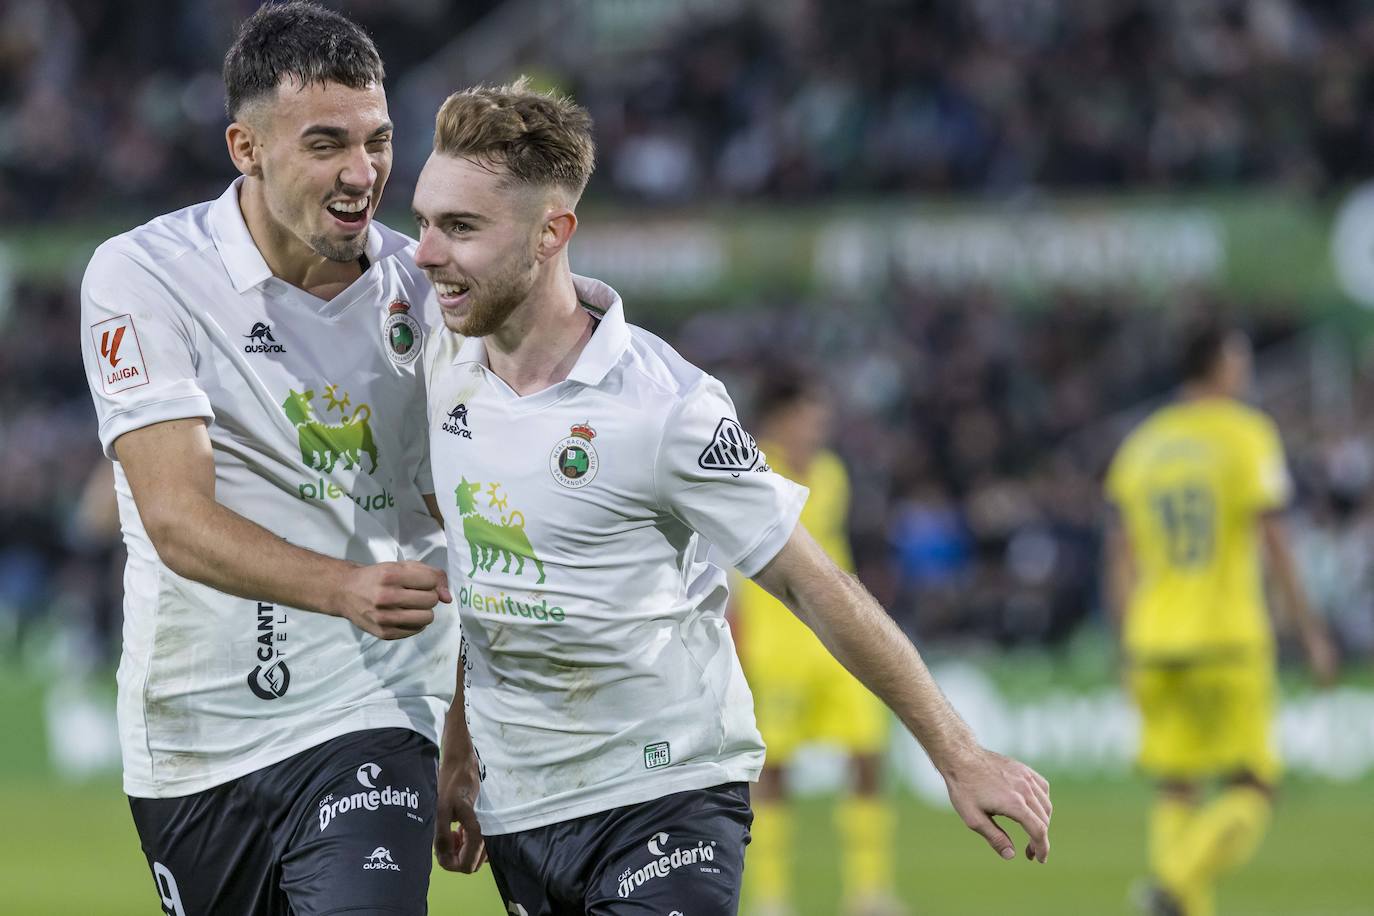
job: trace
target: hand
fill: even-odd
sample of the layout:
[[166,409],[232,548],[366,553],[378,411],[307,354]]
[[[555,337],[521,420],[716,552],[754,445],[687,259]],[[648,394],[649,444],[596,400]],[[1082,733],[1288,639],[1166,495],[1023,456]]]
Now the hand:
[[1314,631],[1307,634],[1304,642],[1310,666],[1315,680],[1321,687],[1328,687],[1335,683],[1339,667],[1338,653],[1332,641],[1324,631]]
[[[446,870],[470,874],[476,872],[486,860],[484,840],[474,812],[474,805],[480,785],[476,761],[470,754],[466,759],[445,757],[439,770],[435,846],[436,855],[440,866]],[[458,829],[452,829],[456,821]]]
[[388,640],[402,639],[420,632],[434,620],[433,607],[440,602],[450,602],[452,598],[444,572],[417,562],[403,561],[354,567],[344,577],[339,586],[339,597],[335,603],[340,615],[371,635]]
[[943,772],[951,802],[968,827],[983,836],[1004,859],[1015,858],[1015,844],[993,819],[994,815],[1008,817],[1022,826],[1028,835],[1027,858],[1045,863],[1050,849],[1048,832],[1052,809],[1048,782],[1038,773],[1017,760],[977,747],[972,753]]

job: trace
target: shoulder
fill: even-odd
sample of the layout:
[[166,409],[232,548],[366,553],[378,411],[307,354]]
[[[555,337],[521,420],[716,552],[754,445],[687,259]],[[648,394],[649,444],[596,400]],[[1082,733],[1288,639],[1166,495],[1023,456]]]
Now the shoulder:
[[650,332],[634,325],[628,325],[630,341],[624,366],[625,379],[647,394],[659,396],[661,407],[664,399],[674,405],[702,394],[712,394],[722,397],[728,397],[721,382],[683,357],[669,344]]
[[86,281],[116,282],[132,272],[163,273],[186,254],[213,246],[208,220],[211,203],[198,204],[161,216],[109,239],[97,247],[86,270]]

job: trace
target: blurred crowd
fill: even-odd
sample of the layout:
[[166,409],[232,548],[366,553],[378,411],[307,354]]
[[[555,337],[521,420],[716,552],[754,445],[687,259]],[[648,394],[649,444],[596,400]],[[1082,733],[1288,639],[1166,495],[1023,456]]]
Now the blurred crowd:
[[[1316,192],[1374,171],[1374,7],[1359,0],[808,0],[688,2],[633,41],[605,50],[595,32],[597,0],[543,0],[569,18],[502,58],[511,70],[529,70],[576,95],[596,116],[601,157],[591,194],[644,201],[948,191],[1005,194],[1043,189],[1175,188],[1263,182]],[[110,207],[163,209],[216,194],[227,176],[219,63],[237,23],[258,0],[0,0],[0,209],[32,218],[68,218]],[[438,54],[501,2],[442,3],[437,0],[333,0],[372,32],[387,62],[393,111],[435,108],[431,85],[404,77],[437,56],[453,69],[452,57]],[[424,144],[425,118],[403,119],[412,143]],[[397,177],[405,182],[414,157],[406,156]]]
[[[1374,5],[1354,0],[718,0],[680,4],[689,13],[604,52],[584,23],[512,53],[510,65],[572,92],[597,118],[600,165],[589,195],[643,203],[945,192],[1006,197],[1038,188],[1112,190],[1271,184],[1317,193],[1374,172]],[[1112,449],[1143,408],[1167,395],[1181,314],[1219,304],[1200,292],[1179,298],[1164,317],[1129,294],[1053,293],[1015,306],[988,292],[939,293],[899,288],[865,300],[770,303],[706,314],[658,330],[733,387],[747,416],[750,390],[779,352],[816,367],[831,382],[841,417],[833,436],[854,477],[853,533],[862,578],[919,638],[1059,644],[1099,613],[1100,478]],[[14,224],[74,226],[107,214],[151,215],[218,195],[231,173],[224,153],[220,61],[236,25],[259,0],[0,0],[0,208]],[[108,516],[108,482],[77,347],[77,281],[19,279],[0,305],[0,385],[0,651],[22,651],[41,632],[71,633],[77,656],[102,665],[118,643],[121,553]],[[1301,310],[1255,313],[1264,399],[1283,425],[1300,491],[1295,526],[1312,594],[1350,653],[1374,654],[1374,441],[1374,372],[1349,353],[1348,374],[1323,384]],[[393,112],[434,108],[403,95],[434,87],[407,79],[503,1],[346,0],[334,2],[370,30],[386,60]],[[597,1],[548,0],[550,7],[591,10]]]
[[[1146,409],[1168,396],[1182,321],[1198,309],[1225,306],[1202,294],[1181,297],[1166,310],[1137,303],[1128,292],[1089,297],[1065,293],[1027,307],[975,292],[934,296],[908,288],[868,301],[782,303],[698,314],[681,323],[656,324],[648,307],[637,314],[694,360],[726,381],[748,419],[752,391],[781,355],[822,375],[838,409],[831,438],[853,476],[852,532],[861,577],[904,627],[922,640],[1056,646],[1101,619],[1099,583],[1103,472],[1115,446]],[[109,511],[109,465],[101,455],[76,341],[78,304],[75,287],[24,284],[16,294],[6,333],[0,336],[0,648],[21,652],[39,634],[63,633],[78,658],[98,667],[118,648],[121,551]],[[1317,368],[1342,366],[1308,331],[1301,312],[1260,312],[1251,329],[1259,350],[1260,394],[1282,425],[1299,492],[1294,523],[1310,590],[1350,655],[1374,654],[1374,440],[1374,375],[1346,355],[1348,377],[1332,378],[1325,395]]]

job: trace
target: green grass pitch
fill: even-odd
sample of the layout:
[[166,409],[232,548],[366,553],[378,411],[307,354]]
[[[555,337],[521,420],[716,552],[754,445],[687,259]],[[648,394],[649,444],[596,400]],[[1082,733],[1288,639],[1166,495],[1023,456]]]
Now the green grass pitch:
[[[1055,810],[1050,864],[1001,861],[949,811],[935,810],[905,796],[893,799],[899,814],[897,861],[901,891],[914,916],[1107,916],[1132,912],[1126,902],[1126,887],[1142,870],[1146,789],[1137,783],[1054,780]],[[0,783],[0,889],[0,912],[29,916],[45,914],[155,914],[159,907],[123,798],[114,782],[102,781],[79,788],[62,787],[36,776]],[[1221,913],[1248,916],[1366,916],[1374,915],[1374,872],[1367,846],[1367,825],[1374,821],[1374,786],[1369,781],[1348,785],[1292,781],[1287,785],[1271,831],[1255,862],[1221,887]],[[797,896],[800,916],[831,916],[837,912],[837,848],[825,798],[801,801],[798,814]],[[434,871],[430,912],[441,915],[503,914],[488,870],[473,878]]]

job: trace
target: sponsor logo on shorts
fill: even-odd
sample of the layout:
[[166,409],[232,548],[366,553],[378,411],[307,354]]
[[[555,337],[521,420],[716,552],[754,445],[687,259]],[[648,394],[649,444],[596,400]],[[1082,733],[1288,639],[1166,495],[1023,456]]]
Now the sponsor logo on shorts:
[[376,788],[374,781],[380,774],[380,766],[372,762],[368,762],[360,766],[356,772],[356,777],[361,785],[368,789]]
[[667,832],[656,832],[645,845],[655,858],[640,868],[631,867],[622,872],[618,880],[618,895],[622,898],[627,898],[638,888],[654,880],[667,877],[674,871],[682,867],[713,862],[715,842],[697,841],[696,846],[679,847],[666,854],[664,848],[670,838]]
[[381,870],[400,871],[399,866],[395,864],[388,849],[379,846],[372,853],[365,857],[365,861],[362,867],[366,870]]
[[399,788],[389,785],[377,788],[376,783],[382,773],[381,766],[369,761],[358,768],[355,775],[358,781],[366,790],[336,797],[332,792],[319,801],[318,815],[321,832],[325,831],[332,822],[341,815],[358,810],[376,811],[384,807],[394,807],[406,809],[408,813],[419,811],[419,794],[408,786]]

